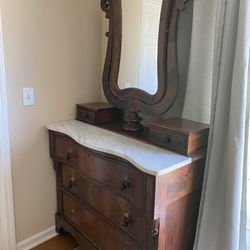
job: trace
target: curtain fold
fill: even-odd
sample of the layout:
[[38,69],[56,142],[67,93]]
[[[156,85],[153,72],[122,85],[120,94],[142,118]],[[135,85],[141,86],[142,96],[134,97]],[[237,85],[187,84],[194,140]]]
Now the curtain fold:
[[216,0],[204,1],[206,0],[200,0],[198,1],[194,1],[193,6],[193,25],[191,42],[191,46],[189,66],[186,93],[183,111],[183,118],[206,123],[209,123],[210,119],[212,84],[212,77],[214,57],[214,42],[216,18]]
[[[199,220],[195,245],[196,250],[246,250],[246,191],[247,147],[249,96],[249,57],[250,35],[250,0],[217,0],[215,1],[194,1],[193,35],[187,92],[183,116],[190,119],[205,122],[209,120],[208,116],[211,106],[211,119],[210,134],[206,169]],[[214,14],[210,17],[212,21],[206,23],[209,34],[208,44],[202,48],[198,46],[198,52],[194,52],[198,42],[207,43],[198,32],[202,29],[204,24],[199,22],[200,18],[208,21],[207,12]],[[204,48],[205,52],[199,53]],[[208,58],[203,56],[207,54]]]

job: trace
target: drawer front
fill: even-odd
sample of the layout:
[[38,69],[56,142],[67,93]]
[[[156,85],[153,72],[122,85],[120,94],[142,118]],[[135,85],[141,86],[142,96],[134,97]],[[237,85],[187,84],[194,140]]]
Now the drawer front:
[[137,239],[143,243],[146,242],[146,219],[142,212],[138,209],[130,202],[122,197],[117,195],[105,188],[101,185],[95,183],[80,175],[78,171],[74,170],[72,167],[64,165],[62,169],[62,181],[63,185],[66,189],[74,194],[83,201],[89,204],[93,208],[116,224],[120,226],[123,230],[132,235]]
[[75,228],[67,221],[62,217],[62,215],[57,213],[55,217],[56,221],[56,227],[58,228],[62,228],[65,232],[69,232],[81,247],[82,250],[98,250],[97,246],[94,246],[90,240],[86,238],[86,235],[84,235],[81,233]]
[[122,163],[117,160],[113,160],[107,157],[97,155],[89,151],[85,150],[72,139],[66,136],[60,135],[55,135],[54,140],[54,152],[56,158],[63,161],[78,167],[84,175],[112,189],[114,192],[127,198],[132,202],[138,207],[143,210],[145,209],[145,199],[146,195],[145,188],[145,178],[144,174],[138,171],[134,168],[128,164]]
[[83,174],[97,181],[110,188],[115,192],[130,199],[134,204],[142,209],[146,208],[145,207],[145,185],[144,174],[138,171],[130,165],[102,156],[97,155],[93,153],[88,153],[85,151],[81,151],[81,154],[79,155],[81,164],[79,166]]
[[55,157],[60,160],[75,164],[78,164],[78,158],[79,160],[78,153],[79,155],[79,150],[78,146],[74,140],[66,136],[60,135],[55,135],[54,146],[54,157]]
[[65,194],[63,196],[64,214],[67,219],[76,226],[77,226],[79,230],[83,233],[101,249],[104,250],[118,249],[121,250],[137,250],[144,249],[140,246],[128,236],[117,228],[113,226],[97,215],[92,213],[92,212],[83,206],[82,206],[69,196]]
[[152,128],[150,130],[150,140],[154,143],[168,149],[173,150],[180,153],[187,154],[187,138],[184,136],[168,133],[159,131]]
[[95,124],[96,119],[96,115],[95,112],[87,110],[85,110],[77,109],[77,119],[84,122],[92,124]]

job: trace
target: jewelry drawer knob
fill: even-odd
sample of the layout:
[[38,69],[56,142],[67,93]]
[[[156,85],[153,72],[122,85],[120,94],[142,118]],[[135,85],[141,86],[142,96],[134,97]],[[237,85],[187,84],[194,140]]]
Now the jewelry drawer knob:
[[122,191],[126,190],[129,186],[130,185],[130,181],[128,177],[126,176],[124,177],[123,177],[120,184],[120,188]]
[[166,137],[166,143],[172,143],[172,141],[171,137]]
[[72,188],[75,183],[75,181],[74,177],[71,177],[71,178],[68,184],[68,189],[72,189]]
[[123,220],[123,225],[124,227],[128,227],[128,226],[130,222],[130,217],[129,213],[126,212],[124,215]]

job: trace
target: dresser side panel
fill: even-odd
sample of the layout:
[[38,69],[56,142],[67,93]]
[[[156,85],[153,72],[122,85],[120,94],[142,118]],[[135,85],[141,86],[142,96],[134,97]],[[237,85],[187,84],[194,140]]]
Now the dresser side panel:
[[156,182],[155,207],[155,218],[160,218],[159,241],[158,249],[162,250],[167,249],[176,250],[180,249],[185,250],[191,250],[193,245],[195,234],[200,201],[200,196],[203,180],[203,176],[205,163],[205,159],[203,158],[164,176],[157,177]]

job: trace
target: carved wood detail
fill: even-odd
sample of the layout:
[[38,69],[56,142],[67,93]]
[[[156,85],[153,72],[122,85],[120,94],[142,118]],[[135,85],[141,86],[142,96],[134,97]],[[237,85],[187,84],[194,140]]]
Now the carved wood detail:
[[177,49],[177,35],[179,11],[185,9],[188,0],[163,0],[160,21],[158,45],[158,90],[156,94],[152,95],[140,89],[132,88],[120,89],[117,83],[118,79],[121,53],[122,33],[122,0],[101,0],[101,7],[109,21],[108,41],[106,57],[103,74],[103,86],[106,97],[111,104],[121,109],[128,110],[133,106],[133,112],[138,112],[138,111],[149,114],[161,114],[167,111],[172,106],[175,101],[178,90],[178,72]]

